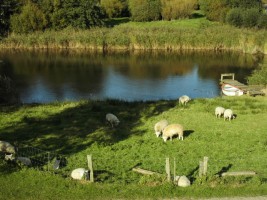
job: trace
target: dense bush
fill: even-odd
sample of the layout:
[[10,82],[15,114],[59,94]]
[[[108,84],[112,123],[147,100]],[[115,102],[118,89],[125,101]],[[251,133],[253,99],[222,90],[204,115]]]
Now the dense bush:
[[257,69],[253,71],[252,75],[248,77],[248,83],[251,85],[258,84],[267,86],[267,65],[265,64],[266,65],[261,65],[260,68]]
[[161,12],[162,18],[165,20],[169,20],[183,18],[187,18],[191,16],[192,12],[196,6],[197,2],[197,0],[161,0],[162,7]]
[[202,9],[206,15],[207,19],[208,19],[212,21],[224,21],[226,14],[229,9],[228,2],[227,0],[199,0],[200,7],[201,11]]
[[238,27],[241,27],[243,23],[243,16],[242,18],[243,9],[239,8],[236,8],[232,9],[227,13],[226,18],[226,22],[230,24],[231,25]]
[[26,33],[43,30],[46,27],[47,21],[43,12],[34,4],[29,2],[24,7],[23,5],[22,10],[20,14],[16,14],[11,17],[11,30],[17,33]]
[[159,20],[161,17],[161,4],[160,0],[129,0],[129,8],[131,15],[132,20],[135,21],[148,21]]
[[258,27],[262,29],[267,29],[267,13],[263,13],[259,18],[258,23]]
[[257,8],[252,8],[250,9],[246,9],[243,13],[243,26],[246,27],[256,27],[257,25],[261,14]]
[[120,16],[122,12],[123,8],[124,10],[124,5],[122,1],[120,0],[101,0],[101,4],[100,2],[101,7],[109,18],[116,17]]
[[228,0],[228,4],[233,8],[238,8],[236,7],[241,8],[247,9],[252,8],[256,8],[260,9],[262,7],[262,3],[261,0]]
[[250,28],[257,27],[262,28],[266,27],[267,22],[264,20],[266,20],[265,15],[256,8],[245,9],[241,8],[232,8],[227,14],[226,18],[226,22],[230,24],[231,25],[238,27],[243,27]]

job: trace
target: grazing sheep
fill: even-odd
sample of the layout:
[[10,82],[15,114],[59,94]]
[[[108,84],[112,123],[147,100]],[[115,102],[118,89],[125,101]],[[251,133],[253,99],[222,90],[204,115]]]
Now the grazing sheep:
[[15,147],[8,142],[2,141],[0,141],[0,151],[3,152],[11,154],[14,154],[15,152]]
[[216,118],[223,116],[224,112],[225,112],[225,108],[221,107],[216,107],[215,110],[215,114]]
[[171,141],[172,139],[172,137],[176,135],[178,135],[178,139],[184,140],[183,139],[183,126],[179,124],[173,124],[169,125],[166,127],[165,128],[163,131],[162,137],[165,143],[169,137]]
[[109,124],[113,127],[116,126],[120,123],[119,119],[113,114],[109,113],[107,114],[106,115],[106,119],[108,123],[111,123]]
[[162,132],[167,125],[168,125],[168,121],[164,119],[165,120],[162,120],[156,123],[154,127],[155,133],[158,138],[162,133]]
[[235,117],[232,110],[230,109],[226,109],[224,112],[224,121],[228,119],[229,119],[230,122],[231,120],[231,119],[235,118]]
[[87,170],[83,168],[76,168],[78,169],[74,169],[71,173],[71,177],[74,179],[79,180],[85,179],[88,180],[89,178],[88,170]]
[[191,99],[186,95],[184,95],[180,97],[179,100],[179,106],[181,104],[182,105],[186,105],[188,101],[189,102]]
[[5,155],[5,160],[10,161],[8,160],[13,161],[15,161],[24,165],[28,166],[32,165],[32,163],[30,159],[31,158],[23,157],[13,157],[13,154],[8,154],[10,155]]

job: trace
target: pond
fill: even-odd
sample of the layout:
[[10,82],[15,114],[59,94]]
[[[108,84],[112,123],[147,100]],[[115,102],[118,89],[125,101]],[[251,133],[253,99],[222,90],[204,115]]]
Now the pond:
[[10,77],[15,83],[23,103],[46,103],[56,101],[68,101],[86,99],[95,99],[99,100],[108,99],[116,99],[128,101],[169,100],[177,99],[182,95],[186,94],[192,98],[207,98],[219,96],[220,92],[219,80],[222,73],[235,73],[237,80],[246,84],[246,77],[262,62],[263,58],[251,55],[233,53],[195,52],[130,52],[111,53],[107,54],[85,51],[64,50],[58,51],[30,51],[0,50],[0,74]]

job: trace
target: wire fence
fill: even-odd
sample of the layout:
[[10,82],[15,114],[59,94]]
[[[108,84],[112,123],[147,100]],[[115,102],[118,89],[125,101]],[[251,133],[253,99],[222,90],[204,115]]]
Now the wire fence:
[[[38,170],[48,171],[66,177],[70,177],[72,171],[76,168],[84,168],[93,171],[94,181],[102,183],[146,183],[151,182],[160,184],[166,181],[174,180],[175,177],[185,175],[192,181],[197,178],[204,175],[209,177],[220,176],[226,172],[248,172],[252,172],[267,180],[267,156],[263,155],[259,155],[258,157],[248,157],[244,158],[240,157],[231,158],[222,160],[210,157],[206,159],[206,165],[205,163],[205,159],[201,158],[194,160],[187,160],[176,157],[145,157],[132,159],[121,157],[101,157],[101,155],[92,155],[92,168],[90,169],[87,155],[84,156],[84,160],[75,161],[75,158],[68,158],[67,156],[56,153],[57,152],[46,151],[33,147],[23,147],[18,149],[17,157],[25,157],[31,159],[31,166]],[[146,176],[149,175],[153,174],[153,176]]]

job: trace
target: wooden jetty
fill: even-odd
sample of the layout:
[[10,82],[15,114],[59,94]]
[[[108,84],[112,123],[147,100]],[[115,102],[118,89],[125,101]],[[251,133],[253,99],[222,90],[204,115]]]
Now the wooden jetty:
[[243,84],[236,80],[235,79],[235,74],[233,73],[228,73],[226,74],[221,74],[220,84],[222,85],[224,84],[228,84],[237,88],[238,88],[244,92],[244,94],[251,96],[264,95],[266,94],[261,90],[264,89],[264,86],[258,85],[247,85]]

